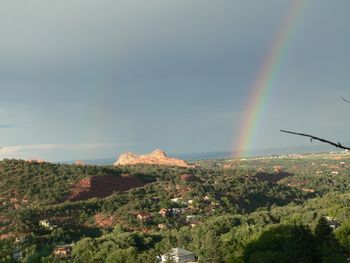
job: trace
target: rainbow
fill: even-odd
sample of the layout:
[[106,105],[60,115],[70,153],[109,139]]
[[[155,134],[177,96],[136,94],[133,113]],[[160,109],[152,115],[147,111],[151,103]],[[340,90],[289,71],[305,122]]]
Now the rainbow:
[[276,70],[284,54],[287,49],[295,27],[296,22],[302,11],[306,0],[293,0],[288,12],[281,25],[264,59],[256,77],[255,76],[245,108],[238,135],[235,139],[233,157],[241,157],[245,156],[247,150],[250,149],[256,133],[263,109],[269,93],[269,89],[274,78]]

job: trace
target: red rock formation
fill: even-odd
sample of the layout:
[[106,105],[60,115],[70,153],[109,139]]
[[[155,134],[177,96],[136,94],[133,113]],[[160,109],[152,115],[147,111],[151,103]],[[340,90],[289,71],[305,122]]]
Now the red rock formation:
[[36,164],[34,163],[39,164],[46,163],[46,161],[41,159],[30,159],[32,160],[27,160],[28,163],[33,163]]
[[76,160],[78,161],[75,161],[75,165],[83,166],[86,164],[82,161],[80,160]]
[[169,158],[164,151],[157,149],[151,153],[143,155],[139,155],[132,153],[128,153],[122,154],[114,165],[116,166],[121,165],[125,165],[146,164],[153,164],[170,166],[189,167],[189,166],[185,161],[173,158]]

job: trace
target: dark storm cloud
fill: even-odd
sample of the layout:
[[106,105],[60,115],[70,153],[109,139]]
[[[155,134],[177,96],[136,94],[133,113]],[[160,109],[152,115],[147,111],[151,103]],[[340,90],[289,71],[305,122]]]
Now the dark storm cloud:
[[[162,145],[174,152],[228,149],[239,125],[238,121],[251,86],[275,35],[292,1],[287,0],[245,1],[226,0],[214,1],[161,0],[141,1],[84,0],[51,2],[40,0],[21,2],[9,1],[2,4],[0,11],[0,117],[7,123],[21,123],[21,130],[16,126],[10,132],[3,128],[1,132],[2,139],[9,145],[32,144],[87,143],[111,142],[115,143],[132,142],[140,145],[138,151]],[[285,118],[300,118],[295,125],[302,123],[311,129],[318,129],[318,113],[337,114],[341,110],[338,105],[331,106],[330,97],[347,96],[350,62],[348,51],[350,36],[347,11],[350,6],[348,1],[331,2],[323,0],[311,1],[306,7],[277,69],[263,118],[266,128],[260,133],[263,139],[259,147],[273,147],[286,142],[275,134],[283,125]],[[311,115],[304,117],[303,111]],[[315,119],[315,124],[309,120]]]

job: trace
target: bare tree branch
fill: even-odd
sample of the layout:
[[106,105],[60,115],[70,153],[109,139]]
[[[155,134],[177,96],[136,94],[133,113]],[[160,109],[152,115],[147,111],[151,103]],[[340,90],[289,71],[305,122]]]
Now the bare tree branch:
[[[282,132],[297,135],[301,136],[308,137],[312,140],[313,139],[320,141],[324,143],[326,143],[336,147],[339,148],[346,150],[350,150],[350,148],[348,147],[343,146],[340,142],[336,143],[332,142],[328,140],[313,136],[314,135],[310,135],[302,133],[292,132],[293,131],[279,130]],[[350,104],[350,101],[349,102]]]
[[341,95],[342,100],[348,103],[350,103],[350,100],[347,99],[342,96]]

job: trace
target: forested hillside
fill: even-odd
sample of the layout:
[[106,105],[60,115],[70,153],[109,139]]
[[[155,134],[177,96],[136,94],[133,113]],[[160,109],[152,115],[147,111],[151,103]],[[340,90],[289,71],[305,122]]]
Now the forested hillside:
[[[350,193],[350,154],[344,152],[335,154],[277,156],[242,160],[209,160],[196,162],[193,167],[169,167],[153,165],[143,165],[116,167],[108,166],[72,165],[6,160],[0,162],[0,190],[2,206],[0,212],[1,262],[12,262],[16,258],[26,262],[157,262],[157,257],[167,252],[174,247],[181,247],[193,252],[199,262],[292,262],[291,258],[299,257],[299,262],[344,262],[350,247]],[[69,247],[67,255],[57,254],[58,248]]]

